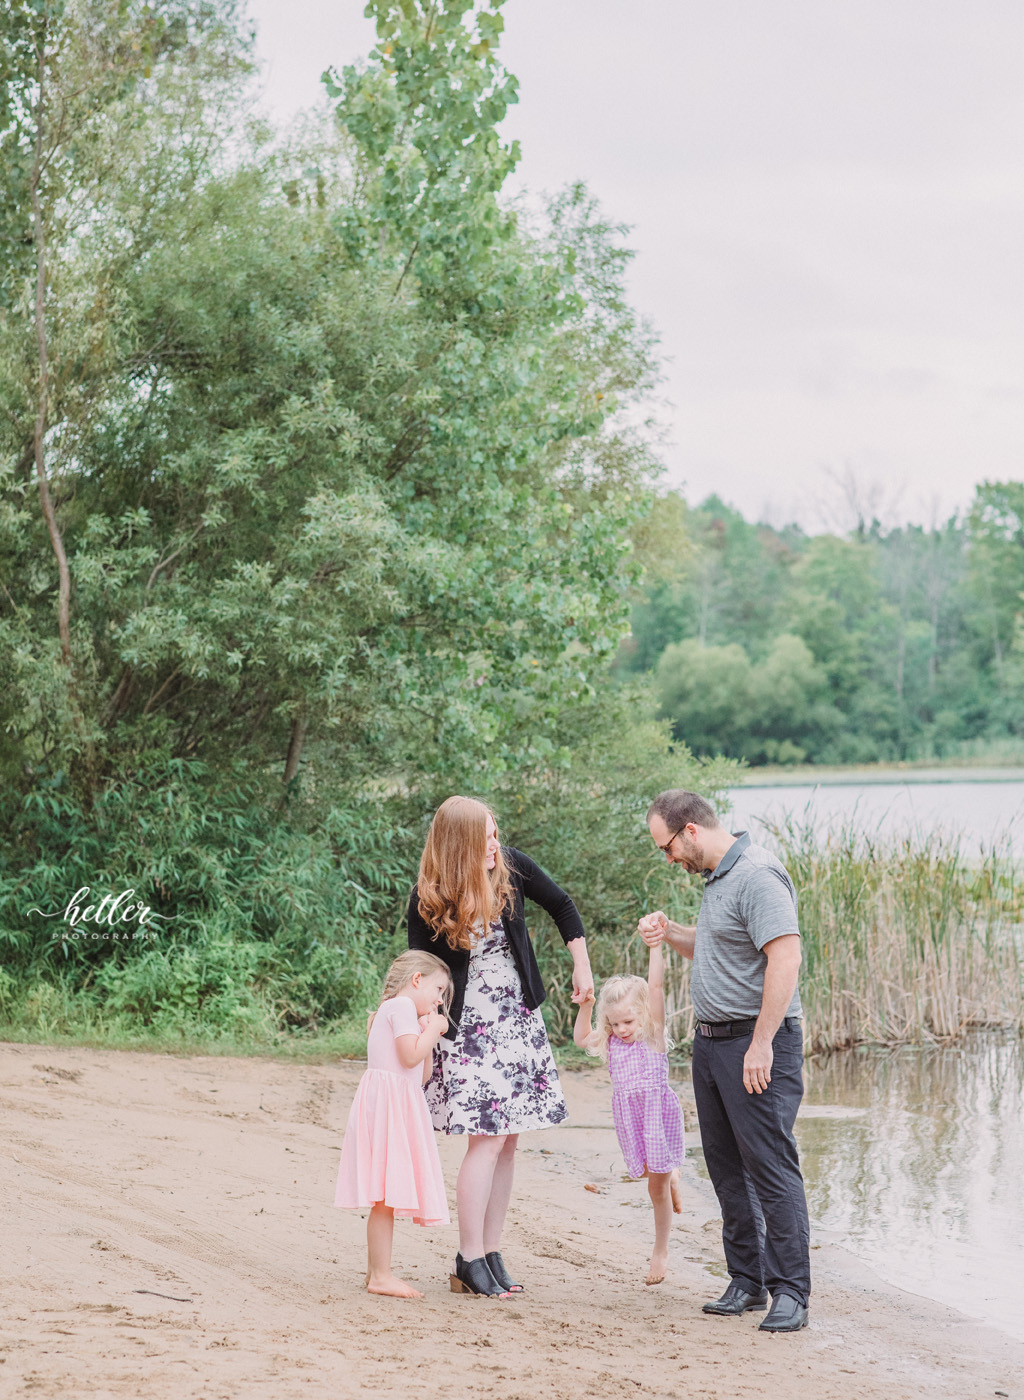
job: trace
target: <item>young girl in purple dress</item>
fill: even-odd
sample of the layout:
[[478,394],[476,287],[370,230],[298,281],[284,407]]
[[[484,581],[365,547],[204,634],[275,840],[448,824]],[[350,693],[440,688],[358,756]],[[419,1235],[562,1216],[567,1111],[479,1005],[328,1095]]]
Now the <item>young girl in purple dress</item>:
[[592,1027],[593,993],[580,1004],[574,1031],[575,1043],[606,1061],[613,1084],[612,1107],[618,1140],[630,1177],[646,1176],[655,1218],[655,1242],[645,1283],[658,1284],[665,1278],[673,1209],[680,1213],[679,1170],[684,1158],[684,1126],[680,1104],[668,1081],[668,1042],[665,1029],[664,956],[660,946],[650,948],[648,980],[635,976],[616,976],[604,983],[597,1003],[596,1028]]

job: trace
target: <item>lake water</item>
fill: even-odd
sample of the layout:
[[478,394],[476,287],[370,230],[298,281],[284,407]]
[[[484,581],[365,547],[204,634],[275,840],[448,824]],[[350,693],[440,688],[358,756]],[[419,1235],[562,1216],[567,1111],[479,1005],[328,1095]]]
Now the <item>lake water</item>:
[[750,829],[754,840],[764,835],[764,822],[777,823],[791,817],[822,832],[854,821],[866,834],[900,836],[915,831],[923,835],[935,830],[961,835],[969,848],[976,850],[1004,843],[1016,854],[1024,856],[1024,779],[1000,781],[968,781],[826,782],[814,785],[744,786],[731,790],[728,823],[732,830]]
[[[807,1061],[806,1094],[796,1128],[815,1235],[852,1250],[889,1283],[949,1305],[1024,1341],[1024,1058],[1018,1038],[984,1034],[960,1048],[853,1051]],[[702,1174],[707,1175],[699,1147],[693,1153]]]
[[1019,1039],[983,1036],[961,1048],[852,1052],[809,1062],[804,1110],[797,1125],[812,1219],[891,1282],[946,1303],[974,1317],[985,1318],[1024,1341],[1024,1060]]

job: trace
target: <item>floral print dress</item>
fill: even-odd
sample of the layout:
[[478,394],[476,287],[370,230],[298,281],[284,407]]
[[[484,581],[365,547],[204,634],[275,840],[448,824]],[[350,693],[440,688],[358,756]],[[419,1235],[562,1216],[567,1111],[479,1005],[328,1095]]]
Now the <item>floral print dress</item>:
[[564,1122],[568,1113],[541,1012],[526,1007],[518,974],[502,921],[498,920],[476,938],[471,952],[463,1011],[454,1041],[442,1038],[435,1051],[432,1076],[424,1089],[434,1128],[447,1134],[499,1135],[545,1128]]

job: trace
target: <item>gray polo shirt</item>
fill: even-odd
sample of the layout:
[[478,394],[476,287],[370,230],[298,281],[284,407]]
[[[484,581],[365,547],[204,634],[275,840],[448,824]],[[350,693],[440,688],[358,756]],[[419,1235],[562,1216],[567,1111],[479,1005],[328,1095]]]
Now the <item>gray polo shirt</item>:
[[[767,955],[762,951],[767,943],[782,935],[799,934],[796,893],[791,878],[782,863],[766,849],[750,842],[749,832],[742,831],[714,870],[704,872],[705,889],[697,924],[691,980],[691,998],[696,1020],[712,1023],[754,1018],[760,1013]],[[802,1015],[799,991],[795,991],[786,1015]]]

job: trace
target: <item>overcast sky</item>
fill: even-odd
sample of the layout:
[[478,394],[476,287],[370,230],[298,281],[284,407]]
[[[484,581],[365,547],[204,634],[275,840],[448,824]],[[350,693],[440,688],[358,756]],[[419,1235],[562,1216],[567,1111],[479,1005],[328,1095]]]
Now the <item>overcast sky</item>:
[[[517,179],[533,190],[553,190],[582,177],[614,219],[632,225],[632,299],[660,333],[665,366],[666,479],[696,501],[715,491],[753,518],[798,519],[809,528],[841,523],[835,477],[853,477],[888,517],[929,522],[967,504],[977,481],[1024,476],[1024,9],[1019,0],[536,0],[506,0],[502,58],[520,80],[520,101],[505,125],[524,147]],[[265,70],[265,102],[282,120],[317,101],[320,71],[365,56],[375,37],[360,0],[249,0]]]

